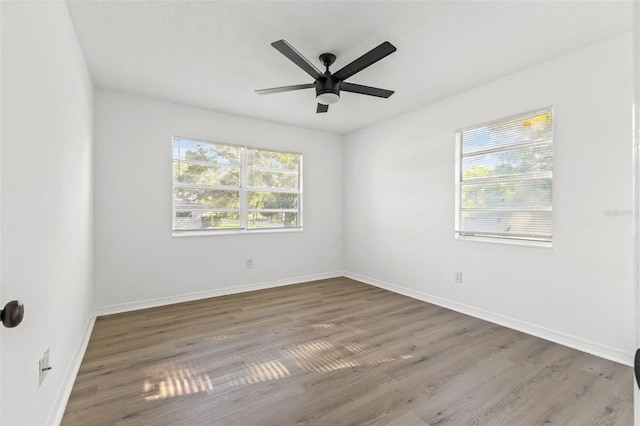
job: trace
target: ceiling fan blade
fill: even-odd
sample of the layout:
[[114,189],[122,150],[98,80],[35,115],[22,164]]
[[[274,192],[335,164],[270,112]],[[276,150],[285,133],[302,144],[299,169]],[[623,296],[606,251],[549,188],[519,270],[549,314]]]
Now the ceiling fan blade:
[[284,40],[280,40],[270,44],[279,51],[289,59],[301,68],[308,74],[315,79],[320,79],[323,75],[320,70],[319,70],[310,62],[296,50],[287,42]]
[[340,90],[355,93],[373,96],[384,98],[390,97],[394,92],[394,91],[387,90],[373,87],[360,85],[346,82],[340,82]]
[[332,75],[339,80],[344,80],[359,72],[365,68],[371,65],[392,53],[396,51],[396,49],[390,42],[386,41],[367,53],[345,66]]
[[324,104],[318,103],[317,106],[317,113],[324,113],[328,112],[328,110],[329,106]]
[[299,90],[303,89],[314,88],[315,84],[312,83],[308,84],[303,84],[287,86],[272,88],[255,90],[255,92],[261,95],[285,92]]

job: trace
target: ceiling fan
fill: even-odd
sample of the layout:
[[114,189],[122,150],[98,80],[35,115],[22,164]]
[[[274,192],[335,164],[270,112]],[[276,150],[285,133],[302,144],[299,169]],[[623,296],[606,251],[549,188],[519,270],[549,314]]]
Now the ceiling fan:
[[260,95],[315,88],[317,102],[317,113],[327,113],[329,105],[339,102],[341,91],[349,92],[385,98],[391,97],[394,91],[356,84],[343,81],[392,53],[397,50],[390,42],[386,41],[334,73],[329,72],[329,67],[334,63],[336,56],[330,53],[323,53],[318,57],[327,70],[323,73],[319,70],[287,42],[283,39],[270,44],[315,79],[315,83],[303,84],[256,90]]

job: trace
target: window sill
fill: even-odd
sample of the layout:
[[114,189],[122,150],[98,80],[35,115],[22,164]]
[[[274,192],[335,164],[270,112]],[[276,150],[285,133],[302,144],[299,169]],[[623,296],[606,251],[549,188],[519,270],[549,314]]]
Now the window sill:
[[552,242],[540,241],[534,241],[520,240],[505,238],[482,237],[478,236],[465,236],[455,235],[456,240],[498,244],[509,245],[524,246],[529,247],[552,248],[553,244]]
[[261,234],[303,232],[303,227],[280,228],[241,230],[214,230],[192,231],[172,231],[172,237],[178,238],[191,237],[220,236],[218,235],[244,235]]

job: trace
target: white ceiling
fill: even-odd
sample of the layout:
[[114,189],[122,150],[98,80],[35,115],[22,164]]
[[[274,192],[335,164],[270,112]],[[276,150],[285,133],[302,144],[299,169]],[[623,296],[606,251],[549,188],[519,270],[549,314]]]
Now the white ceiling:
[[[341,1],[257,1],[91,1],[68,1],[70,14],[96,86],[218,111],[343,134],[474,87],[571,51],[630,30],[632,24],[631,1]],[[330,70],[334,72],[387,39],[398,48],[396,52],[350,78],[349,82],[395,90],[389,100],[343,92],[339,103],[331,106],[328,114],[316,114],[315,93],[312,89],[260,96],[253,91],[257,89],[314,82],[307,74],[272,47],[269,43],[283,38],[321,69],[317,56],[324,52],[334,53],[338,58]]]

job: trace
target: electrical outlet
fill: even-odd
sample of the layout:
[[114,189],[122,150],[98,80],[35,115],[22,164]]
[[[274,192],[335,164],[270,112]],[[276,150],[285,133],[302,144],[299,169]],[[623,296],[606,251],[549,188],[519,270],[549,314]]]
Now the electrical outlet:
[[44,353],[42,357],[39,361],[39,386],[41,386],[48,373],[48,371],[52,368],[50,364],[50,349],[48,348]]
[[253,259],[246,259],[246,268],[251,269],[249,268],[253,268]]
[[462,283],[462,272],[460,271],[454,271],[454,282],[457,283]]

